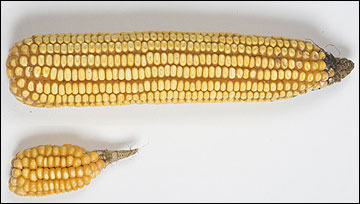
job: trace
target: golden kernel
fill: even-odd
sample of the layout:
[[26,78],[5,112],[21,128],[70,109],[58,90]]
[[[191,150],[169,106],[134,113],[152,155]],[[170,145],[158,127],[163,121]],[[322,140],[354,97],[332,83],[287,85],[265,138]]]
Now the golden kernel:
[[81,157],[82,165],[86,165],[90,163],[91,159],[89,155],[87,154],[86,154]]
[[105,166],[105,162],[102,160],[98,160],[96,163],[98,171],[99,170],[100,170],[104,168]]
[[81,166],[81,159],[77,157],[77,158],[74,159],[73,166],[76,167]]
[[21,160],[22,166],[24,168],[28,168],[29,166],[30,161],[29,158],[25,157]]

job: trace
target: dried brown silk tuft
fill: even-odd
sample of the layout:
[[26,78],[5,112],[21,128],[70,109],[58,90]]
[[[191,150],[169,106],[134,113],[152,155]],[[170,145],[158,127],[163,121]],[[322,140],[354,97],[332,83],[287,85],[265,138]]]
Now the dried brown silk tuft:
[[328,70],[331,70],[330,73],[333,68],[333,76],[328,78],[328,84],[330,85],[334,83],[339,82],[343,79],[348,75],[349,75],[354,68],[355,64],[350,60],[346,58],[338,58],[329,53],[324,53],[326,54],[326,58],[324,60],[327,65]]

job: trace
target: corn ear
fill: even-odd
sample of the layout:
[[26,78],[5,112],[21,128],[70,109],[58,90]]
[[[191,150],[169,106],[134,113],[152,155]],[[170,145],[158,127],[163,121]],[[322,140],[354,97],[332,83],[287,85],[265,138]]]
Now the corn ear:
[[101,170],[108,165],[116,161],[130,156],[136,153],[138,149],[117,151],[103,150],[87,151],[82,147],[75,145],[66,144],[61,146],[53,145],[42,145],[26,149],[17,153],[16,157],[12,161],[11,177],[9,181],[9,189],[17,195],[24,196],[43,196],[73,191],[82,188],[90,183],[90,181],[100,174]]
[[301,40],[275,36],[271,37],[254,35],[244,35],[233,33],[150,32],[65,34],[35,35],[18,42],[11,48],[7,61],[7,73],[10,80],[10,91],[15,95],[16,99],[28,105],[39,107],[80,106],[99,106],[108,105],[181,103],[208,102],[272,101],[289,98],[305,93],[311,90],[322,88],[339,81],[348,75],[354,67],[354,63],[349,60],[337,58],[310,42]]

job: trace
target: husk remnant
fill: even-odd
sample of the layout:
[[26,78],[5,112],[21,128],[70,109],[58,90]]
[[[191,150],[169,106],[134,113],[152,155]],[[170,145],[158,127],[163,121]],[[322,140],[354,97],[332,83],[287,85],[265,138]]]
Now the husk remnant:
[[326,57],[324,60],[326,64],[327,68],[327,70],[333,69],[334,71],[334,75],[330,77],[329,76],[328,83],[330,85],[334,83],[339,82],[343,79],[348,75],[349,75],[354,68],[355,64],[350,60],[346,58],[341,58],[335,57],[331,54],[326,52],[325,51]]
[[104,149],[106,150],[96,150],[92,151],[95,152],[99,155],[99,159],[104,160],[106,166],[112,163],[122,159],[126,158],[135,154],[138,152],[138,149],[128,150],[110,150]]

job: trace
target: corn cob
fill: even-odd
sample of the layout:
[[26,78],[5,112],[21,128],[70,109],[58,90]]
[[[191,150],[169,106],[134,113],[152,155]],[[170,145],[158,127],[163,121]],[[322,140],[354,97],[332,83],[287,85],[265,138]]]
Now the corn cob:
[[279,37],[271,37],[252,35],[242,35],[235,33],[199,33],[177,32],[151,32],[115,33],[61,34],[43,35],[35,35],[18,42],[11,48],[7,61],[7,73],[10,80],[10,91],[15,95],[16,99],[28,105],[40,107],[118,105],[152,103],[158,104],[167,103],[214,102],[269,101],[290,98],[338,82],[349,74],[354,67],[354,63],[348,59],[335,57],[309,41]]
[[89,152],[82,147],[75,145],[66,144],[61,146],[53,145],[42,145],[30,148],[17,153],[16,158],[13,159],[12,166],[11,177],[9,181],[9,189],[16,194],[22,196],[42,196],[67,192],[74,191],[89,184],[92,179],[99,175],[101,170],[108,165],[116,161],[130,156],[136,153],[138,149],[130,150],[115,151],[107,150],[96,150]]

